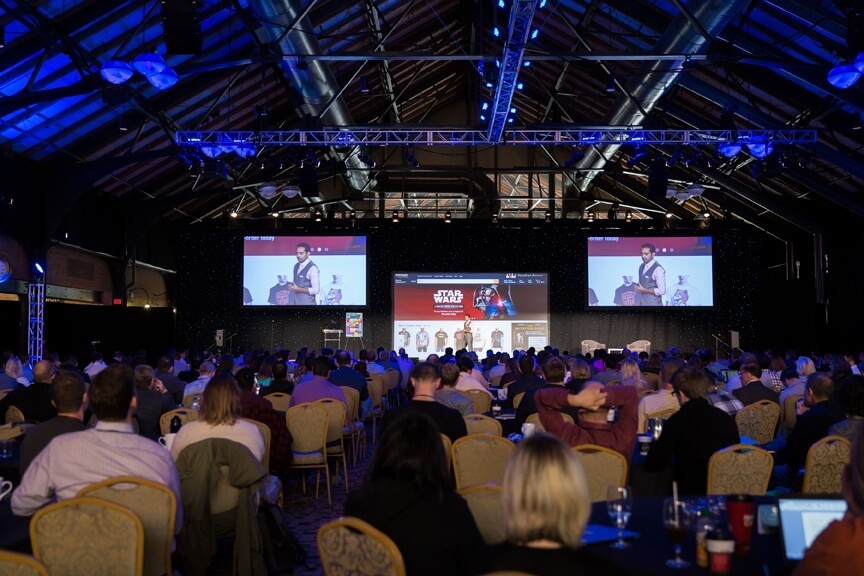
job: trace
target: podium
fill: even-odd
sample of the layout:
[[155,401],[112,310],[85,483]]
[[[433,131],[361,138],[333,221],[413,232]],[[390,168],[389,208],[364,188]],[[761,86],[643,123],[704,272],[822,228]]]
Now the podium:
[[342,330],[328,329],[322,329],[323,337],[323,347],[331,348],[335,350],[341,349],[341,336],[344,332]]

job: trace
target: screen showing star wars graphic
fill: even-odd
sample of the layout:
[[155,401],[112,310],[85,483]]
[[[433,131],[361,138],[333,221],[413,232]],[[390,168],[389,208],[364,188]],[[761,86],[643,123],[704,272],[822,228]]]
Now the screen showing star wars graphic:
[[714,305],[714,294],[712,240],[710,236],[664,237],[636,237],[594,236],[587,239],[587,284],[586,307],[709,307]]
[[308,236],[248,236],[244,237],[242,303],[246,306],[282,306],[303,307],[326,306],[358,307],[367,305],[367,244],[365,236]]
[[487,350],[510,352],[514,349],[541,348],[549,344],[548,274],[544,273],[398,273],[393,273],[393,349],[405,348],[407,355],[423,358],[432,353],[444,353],[447,347],[457,350],[465,348],[484,355]]

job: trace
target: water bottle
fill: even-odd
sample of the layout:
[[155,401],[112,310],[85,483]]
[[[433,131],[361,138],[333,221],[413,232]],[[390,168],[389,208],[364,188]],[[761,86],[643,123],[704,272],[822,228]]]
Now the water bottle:
[[177,433],[183,424],[179,415],[175,415],[170,422],[170,433]]
[[258,396],[260,395],[261,386],[256,377],[255,382],[253,389],[255,395]]
[[196,395],[193,399],[193,401],[191,405],[191,409],[197,411],[201,410],[200,409],[200,395]]

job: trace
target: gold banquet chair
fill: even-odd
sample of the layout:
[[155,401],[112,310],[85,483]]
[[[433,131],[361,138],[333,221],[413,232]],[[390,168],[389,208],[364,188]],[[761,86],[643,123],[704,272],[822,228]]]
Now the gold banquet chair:
[[773,469],[773,455],[765,450],[756,446],[745,444],[735,444],[714,453],[709,460],[708,469],[707,494],[739,494],[762,495],[766,493]]
[[478,414],[483,414],[491,410],[492,399],[491,395],[484,391],[480,390],[464,390],[459,393],[470,399],[474,407],[475,412]]
[[485,433],[497,436],[502,436],[502,425],[498,420],[481,414],[472,414],[463,416],[466,426],[468,434],[474,434]]
[[488,434],[473,434],[458,439],[453,443],[451,449],[452,461],[457,489],[466,488],[474,485],[490,483],[501,485],[503,481],[504,472],[508,458],[515,448],[514,444],[509,440],[501,437]]
[[445,453],[445,458],[448,472],[448,474],[451,468],[451,459],[452,443],[449,437],[442,433],[440,435],[442,440],[443,446]]
[[762,400],[746,406],[736,414],[735,420],[740,436],[745,436],[754,440],[757,444],[762,445],[773,440],[781,409],[777,403],[766,400]]
[[628,471],[626,458],[618,452],[605,447],[593,444],[585,444],[572,447],[582,465],[587,482],[592,503],[606,501],[608,497],[608,486],[626,485]]
[[46,568],[44,564],[31,556],[25,554],[3,550],[0,550],[0,574],[7,576],[49,576]]
[[[316,499],[318,498],[320,485],[320,472],[322,468],[325,476],[328,498],[328,505],[332,504],[331,497],[329,469],[325,451],[329,427],[329,411],[323,406],[317,402],[299,404],[290,408],[286,414],[287,425],[293,440],[292,448],[293,460],[289,468],[306,469],[318,469],[316,484]],[[305,474],[301,474],[303,490],[305,494]]]
[[270,472],[270,456],[271,440],[272,434],[270,428],[265,424],[256,420],[244,418],[239,419],[251,423],[257,427],[264,443],[265,449],[264,454],[262,457],[261,462],[266,470]]
[[144,530],[141,520],[128,508],[97,498],[74,498],[50,505],[36,512],[31,521],[30,528],[31,542],[34,556],[44,564],[51,576],[79,576],[83,574],[98,576],[143,576]]
[[274,410],[282,412],[287,412],[289,406],[291,395],[286,393],[279,392],[275,392],[263,396],[264,399],[270,402]]
[[347,461],[346,452],[344,448],[344,438],[343,434],[346,420],[346,415],[347,409],[345,404],[340,401],[331,399],[322,399],[317,402],[326,408],[329,416],[328,421],[328,431],[326,441],[326,451],[328,458],[334,458],[336,463],[335,477],[338,478],[339,470],[339,461],[341,457],[344,475],[344,479],[346,492],[349,490],[347,472]]
[[841,480],[844,468],[851,461],[851,443],[843,437],[831,435],[815,442],[807,452],[802,492],[808,493],[841,494]]
[[377,374],[373,373],[367,380],[367,384],[370,398],[370,408],[364,418],[366,420],[372,419],[373,444],[375,444],[377,439],[377,420],[383,417],[384,407],[383,399],[384,389],[384,380],[381,374]]
[[317,542],[322,565],[326,576],[341,576],[349,574],[353,576],[407,576],[402,555],[395,543],[385,534],[364,521],[353,517],[343,517],[324,524],[318,529]]
[[784,414],[784,424],[786,428],[787,434],[793,430],[797,421],[796,403],[803,397],[803,393],[799,393],[788,396],[785,400],[783,408]]
[[167,412],[160,417],[160,430],[162,435],[170,433],[170,425],[171,421],[175,415],[180,416],[181,424],[184,425],[189,422],[197,421],[199,418],[199,412],[191,409],[183,408],[179,408]]
[[76,497],[96,498],[112,502],[130,509],[136,514],[141,521],[144,529],[144,545],[145,551],[143,571],[144,576],[172,575],[171,554],[176,518],[176,495],[166,486],[140,477],[113,477],[80,489]]
[[506,536],[501,495],[501,487],[491,484],[484,484],[461,489],[457,491],[466,501],[484,541],[488,545],[498,544],[504,541]]
[[[537,431],[545,431],[545,428],[542,424],[540,420],[539,413],[536,412],[529,415],[526,419],[526,423],[532,423],[536,425]],[[560,415],[564,421],[574,424],[573,418],[568,414],[564,413],[560,413]]]
[[521,403],[521,402],[525,395],[525,392],[520,392],[513,397],[513,404],[514,408],[518,408]]
[[23,413],[20,409],[13,405],[8,407],[5,416],[5,423],[24,422],[26,421],[25,417]]
[[343,430],[343,438],[348,437],[351,444],[353,459],[353,466],[357,465],[358,451],[361,445],[363,446],[363,452],[365,455],[365,446],[366,438],[365,427],[359,420],[360,392],[354,388],[347,386],[340,387],[345,395],[348,402],[348,412],[347,423]]

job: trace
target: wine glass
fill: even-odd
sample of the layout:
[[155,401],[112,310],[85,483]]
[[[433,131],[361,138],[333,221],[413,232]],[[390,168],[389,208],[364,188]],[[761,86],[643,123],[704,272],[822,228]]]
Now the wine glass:
[[691,525],[691,519],[687,505],[684,501],[673,498],[665,498],[663,504],[663,521],[668,535],[675,547],[675,558],[667,561],[666,566],[678,569],[690,567],[690,563],[681,559],[681,546],[689,533]]
[[609,486],[607,493],[607,511],[612,522],[618,528],[618,539],[615,543],[611,544],[611,548],[622,549],[630,548],[633,545],[624,541],[623,536],[624,529],[628,523],[632,507],[632,489],[628,486]]

